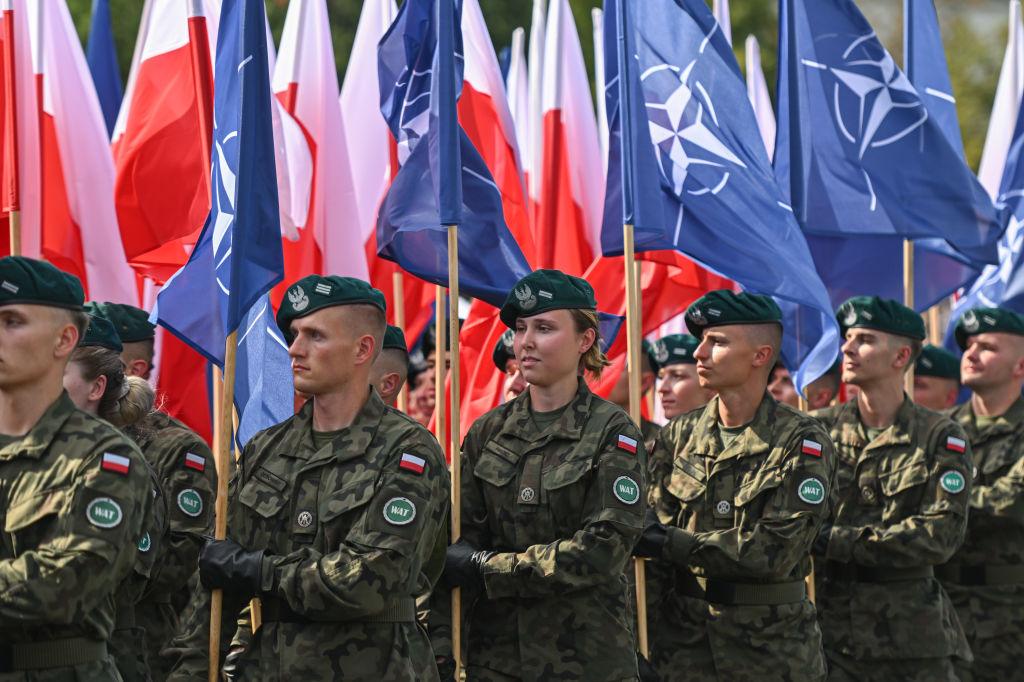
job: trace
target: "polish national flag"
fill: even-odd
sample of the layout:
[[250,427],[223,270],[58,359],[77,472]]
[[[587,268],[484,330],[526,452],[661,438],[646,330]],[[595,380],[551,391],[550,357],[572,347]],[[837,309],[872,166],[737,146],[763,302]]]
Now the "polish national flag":
[[213,85],[212,64],[220,6],[219,0],[154,0],[146,8],[140,28],[137,62],[133,69],[112,138],[116,169],[115,202],[125,253],[136,270],[162,283],[185,263],[210,209],[210,174]]
[[103,116],[78,36],[65,1],[37,2],[29,19],[35,73],[41,98],[40,126],[42,255],[56,266],[80,277],[88,299],[138,304],[138,294],[134,273],[128,264],[122,247],[114,203],[114,167]]
[[274,291],[274,302],[279,301],[288,283],[311,273],[329,273],[368,279],[361,228],[354,223],[350,208],[355,202],[355,191],[349,165],[340,107],[335,61],[325,0],[292,0],[288,9],[273,77],[273,91],[304,132],[313,160],[313,173],[309,211],[305,225],[298,225],[297,235],[284,239],[285,279]]
[[532,225],[536,242],[536,210],[540,198],[542,155],[543,88],[544,54],[546,38],[546,0],[533,0],[528,50],[527,76],[528,86],[528,119],[525,125],[528,152],[523,155],[524,178],[527,188]]
[[510,112],[515,129],[519,159],[524,173],[524,182],[528,174],[531,151],[531,135],[529,105],[529,84],[528,67],[525,54],[525,31],[521,27],[515,29],[512,34],[509,67],[506,86]]
[[598,249],[604,194],[603,163],[601,159],[597,127],[588,77],[576,28],[567,0],[551,0],[547,21],[547,32],[544,52],[543,93],[543,157],[535,239],[538,249],[537,267],[557,268],[574,275],[580,276],[591,263]]
[[[0,80],[0,111],[5,119],[4,132],[0,137],[0,143],[3,147],[3,200],[0,211],[0,255],[10,255],[10,238],[9,210],[20,210],[21,254],[39,258],[41,249],[40,230],[40,170],[37,90],[34,77],[28,23],[28,14],[25,0],[0,0]],[[8,137],[8,130],[16,130],[16,139]],[[8,35],[12,37],[13,51],[7,43]],[[13,84],[6,82],[9,76],[13,76]],[[12,57],[13,64],[7,62]]]
[[458,118],[468,137],[487,165],[502,196],[503,213],[507,224],[528,262],[532,264],[536,262],[534,243],[530,229],[525,189],[520,163],[515,129],[499,65],[478,0],[464,0],[461,21],[464,55],[464,83],[458,105]]

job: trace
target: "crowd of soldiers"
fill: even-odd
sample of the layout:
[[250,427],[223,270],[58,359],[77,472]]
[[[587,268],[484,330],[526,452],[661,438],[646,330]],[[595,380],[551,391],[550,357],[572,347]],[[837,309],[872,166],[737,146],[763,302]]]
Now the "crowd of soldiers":
[[[212,591],[222,594],[220,675],[237,680],[694,680],[1008,680],[1024,678],[1018,660],[1024,646],[1024,317],[1003,309],[966,310],[954,327],[962,358],[927,345],[921,316],[894,301],[858,296],[840,306],[841,360],[800,395],[779,359],[785,332],[779,307],[767,296],[713,290],[689,306],[684,319],[690,334],[671,334],[649,345],[638,370],[643,391],[655,391],[667,425],[630,421],[625,378],[603,400],[585,382],[609,364],[602,348],[594,292],[586,281],[555,270],[537,270],[519,281],[499,313],[508,330],[492,353],[496,371],[504,373],[503,402],[472,424],[462,446],[459,498],[461,537],[450,542],[450,476],[443,449],[423,424],[437,397],[412,375],[403,331],[387,325],[384,295],[360,279],[312,275],[290,285],[276,317],[291,357],[298,412],[248,441],[230,471],[227,539],[212,540],[217,472],[209,447],[191,430],[162,412],[147,379],[152,368],[154,331],[145,312],[124,304],[86,303],[78,280],[42,261],[7,256],[0,268],[0,680],[200,680],[209,677]],[[633,560],[645,564],[649,657],[639,656]],[[414,396],[407,415],[392,406],[408,377]],[[427,364],[445,362],[445,348],[428,347]],[[459,631],[463,670],[456,670],[452,633]],[[461,591],[461,614],[451,612],[452,589]],[[913,395],[903,388],[913,368]]]

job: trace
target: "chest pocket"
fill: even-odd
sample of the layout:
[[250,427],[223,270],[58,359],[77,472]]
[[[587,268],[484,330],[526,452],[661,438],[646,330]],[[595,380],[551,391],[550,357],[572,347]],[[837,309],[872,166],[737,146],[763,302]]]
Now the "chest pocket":
[[886,473],[879,473],[879,486],[888,508],[887,513],[897,511],[905,505],[904,499],[910,500],[916,498],[915,491],[920,492],[921,488],[927,481],[929,476],[927,466],[923,458],[914,458],[909,461]]
[[367,504],[373,499],[376,488],[376,472],[369,471],[364,475],[348,481],[339,489],[329,493],[321,491],[319,508],[320,520],[324,533],[327,551],[333,551],[345,541],[360,521],[364,518]]
[[[691,462],[677,458],[673,465],[672,473],[669,478],[667,487],[668,491],[678,502],[678,509],[673,512],[674,517],[672,521],[681,527],[693,530],[703,530],[701,519],[698,514],[701,510],[702,499],[706,490],[706,479],[703,473]],[[695,524],[690,524],[690,519],[696,519]]]
[[[239,502],[257,515],[249,531],[254,534],[244,540],[261,545],[270,545],[280,522],[281,512],[285,505],[287,481],[261,466],[242,487],[239,494]],[[274,547],[274,551],[283,552],[290,551],[291,547]]]
[[493,442],[488,442],[484,447],[480,458],[474,468],[474,476],[494,487],[504,488],[510,484],[518,473],[518,467],[515,461],[515,456],[505,447]]
[[4,529],[7,540],[11,543],[14,557],[28,550],[35,548],[53,534],[57,517],[67,506],[70,495],[68,488],[59,488],[33,494],[12,504],[7,511],[4,523]]
[[584,506],[589,484],[588,474],[592,471],[591,461],[586,458],[577,458],[561,462],[542,473],[542,504],[546,506],[557,529],[568,531],[576,529],[580,522],[580,511]]
[[783,479],[780,466],[771,466],[753,472],[741,482],[734,497],[734,505],[736,509],[737,521],[740,521],[743,515],[750,515],[754,518],[760,518],[769,500],[771,493],[781,487]]

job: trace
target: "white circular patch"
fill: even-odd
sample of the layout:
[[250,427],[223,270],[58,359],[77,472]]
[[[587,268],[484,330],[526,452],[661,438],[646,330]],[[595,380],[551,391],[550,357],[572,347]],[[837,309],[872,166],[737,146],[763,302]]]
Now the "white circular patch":
[[413,502],[407,498],[403,497],[396,497],[391,499],[384,505],[383,516],[388,523],[398,526],[403,526],[412,523],[416,516],[416,508]]
[[520,497],[521,501],[529,503],[535,499],[535,490],[531,487],[524,487],[520,493]]
[[628,505],[634,505],[640,500],[640,489],[638,484],[631,478],[627,476],[620,476],[613,482],[613,494],[622,503]]
[[941,475],[940,482],[942,489],[951,494],[956,494],[962,492],[966,486],[965,478],[959,471],[953,470],[948,470]]
[[819,479],[811,477],[806,479],[800,483],[797,493],[799,498],[804,502],[808,504],[815,505],[821,504],[825,498],[825,487]]
[[729,501],[725,500],[720,500],[716,505],[716,510],[718,514],[723,515],[728,514],[731,510],[731,505]]
[[305,528],[309,527],[313,521],[313,516],[311,512],[303,510],[299,513],[297,517],[297,523],[300,527]]
[[88,505],[86,511],[87,518],[91,524],[97,527],[105,529],[111,529],[117,527],[121,522],[123,517],[123,513],[119,504],[111,498],[107,497],[100,497],[91,501]]
[[179,492],[177,499],[177,504],[180,510],[187,515],[194,518],[200,516],[203,510],[203,503],[202,498],[197,491],[191,488],[186,488]]
[[151,548],[151,538],[150,533],[146,532],[139,542],[137,547],[140,552],[144,553],[148,552]]

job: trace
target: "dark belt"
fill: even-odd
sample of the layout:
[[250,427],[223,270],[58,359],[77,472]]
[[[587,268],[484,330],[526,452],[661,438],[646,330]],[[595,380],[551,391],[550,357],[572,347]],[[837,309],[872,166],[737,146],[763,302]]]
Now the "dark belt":
[[684,579],[678,586],[679,590],[687,596],[703,600],[711,603],[727,605],[777,605],[800,602],[806,597],[806,587],[804,581],[767,584],[743,583],[735,583],[714,579],[709,579],[691,575],[689,579]]
[[78,638],[68,639],[0,645],[0,673],[70,667],[101,661],[107,658],[107,642]]
[[929,578],[934,577],[934,570],[932,566],[925,566],[905,568],[881,567],[871,567],[828,561],[826,565],[825,575],[830,579],[850,582],[879,583],[898,582]]
[[[379,623],[411,623],[415,621],[416,615],[415,601],[411,598],[405,598],[391,602],[379,613],[358,618],[348,619],[342,622]],[[296,612],[291,608],[285,600],[274,597],[264,597],[260,599],[261,605],[261,613],[263,622],[277,622],[306,624],[315,623],[326,624],[333,621],[317,620]]]
[[1024,583],[1024,565],[977,565],[948,564],[935,567],[936,576],[941,580],[964,586],[990,586],[1009,585]]

